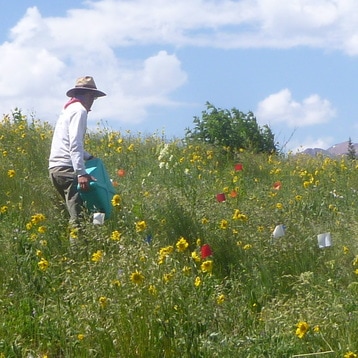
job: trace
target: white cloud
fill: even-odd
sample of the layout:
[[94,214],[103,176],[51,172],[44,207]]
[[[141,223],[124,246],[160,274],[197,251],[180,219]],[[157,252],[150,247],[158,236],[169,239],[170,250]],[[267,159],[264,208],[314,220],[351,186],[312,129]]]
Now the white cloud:
[[335,110],[329,101],[325,99],[322,99],[316,94],[311,95],[303,100],[302,102],[298,102],[293,99],[291,93],[288,89],[284,89],[269,96],[259,103],[256,111],[255,112],[258,120],[263,123],[278,124],[284,124],[290,127],[301,127],[319,124],[327,122],[335,116]]
[[23,44],[30,39],[42,40],[47,38],[53,48],[61,48],[67,56],[81,44],[83,49],[87,51],[109,47],[148,44],[155,44],[181,46],[192,45],[224,48],[265,47],[283,48],[303,45],[342,50],[352,54],[358,54],[358,29],[356,25],[358,18],[358,2],[354,0],[292,0],[288,1],[276,0],[183,0],[179,1],[159,0],[134,0],[130,1],[102,0],[100,1],[87,1],[87,8],[69,10],[66,17],[42,18],[35,8],[29,10],[22,20],[12,30],[12,39]]
[[[55,122],[65,99],[64,94],[74,83],[77,77],[83,75],[93,75],[99,87],[109,94],[105,101],[98,101],[90,118],[94,121],[105,118],[122,123],[139,123],[146,119],[148,108],[154,105],[169,106],[176,104],[170,97],[172,92],[187,82],[187,74],[182,70],[180,61],[175,54],[169,54],[165,51],[160,51],[147,58],[139,58],[134,61],[128,61],[117,56],[112,43],[116,33],[118,18],[114,18],[109,5],[114,6],[119,4],[110,0],[96,3],[103,6],[107,5],[106,10],[86,9],[69,11],[68,16],[63,18],[43,18],[37,8],[29,8],[24,16],[11,31],[11,40],[0,45],[0,66],[2,73],[0,80],[0,113],[8,113],[16,107],[29,112],[36,112],[39,118]],[[104,17],[112,21],[103,21]]]
[[302,152],[306,149],[310,148],[314,149],[316,148],[325,149],[325,150],[332,146],[334,142],[334,138],[327,136],[329,137],[317,138],[307,137],[299,142],[295,140],[290,141],[292,142],[287,143],[286,150],[287,151],[291,151],[294,153]]
[[[107,118],[123,122],[140,122],[144,120],[149,107],[155,105],[176,105],[171,98],[172,93],[188,81],[178,56],[160,50],[168,46],[205,46],[221,48],[274,47],[280,48],[304,45],[341,50],[353,55],[358,55],[358,2],[354,0],[293,0],[289,1],[275,0],[150,0],[100,0],[84,2],[86,7],[68,10],[65,17],[43,17],[37,7],[29,8],[23,17],[11,30],[10,38],[0,46],[0,66],[2,73],[0,80],[0,112],[5,113],[16,106],[26,109],[35,109],[40,116],[55,119],[64,99],[60,97],[79,75],[93,75],[102,89],[110,94],[105,101],[98,101],[95,111],[91,114],[92,119]],[[271,121],[284,121],[293,126],[298,119],[301,125],[322,123],[333,117],[334,111],[330,103],[316,95],[312,95],[300,103],[293,100],[288,90],[270,96],[260,103],[261,115]],[[123,57],[120,50],[130,46],[139,46],[158,45],[156,52],[150,56],[129,61]]]

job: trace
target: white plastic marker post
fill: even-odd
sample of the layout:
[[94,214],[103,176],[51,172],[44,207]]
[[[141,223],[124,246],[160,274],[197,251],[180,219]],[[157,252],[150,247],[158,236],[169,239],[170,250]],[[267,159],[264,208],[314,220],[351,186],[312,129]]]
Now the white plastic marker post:
[[93,224],[98,225],[102,225],[104,224],[105,214],[106,213],[101,213],[97,212],[99,213],[94,213],[93,216]]
[[272,237],[275,238],[279,238],[285,235],[285,231],[286,227],[285,226],[281,224],[282,225],[277,225],[274,230],[272,234]]
[[319,248],[322,248],[329,247],[332,245],[332,241],[330,232],[325,232],[327,233],[322,233],[317,235],[317,239]]

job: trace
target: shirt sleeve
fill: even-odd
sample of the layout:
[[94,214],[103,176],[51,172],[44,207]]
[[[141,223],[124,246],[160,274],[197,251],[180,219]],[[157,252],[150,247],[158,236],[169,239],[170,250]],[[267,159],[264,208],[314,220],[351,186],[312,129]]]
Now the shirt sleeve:
[[84,160],[85,151],[84,150],[84,139],[87,127],[87,113],[84,109],[83,111],[76,111],[71,118],[69,126],[69,147],[72,164],[75,171],[77,175],[86,175],[86,170]]

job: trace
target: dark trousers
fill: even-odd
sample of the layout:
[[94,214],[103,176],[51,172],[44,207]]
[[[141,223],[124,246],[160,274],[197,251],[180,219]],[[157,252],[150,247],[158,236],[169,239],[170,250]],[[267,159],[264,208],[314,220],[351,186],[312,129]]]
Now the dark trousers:
[[57,190],[65,202],[68,212],[70,216],[70,224],[75,226],[77,225],[82,212],[83,206],[83,202],[77,189],[78,181],[77,176],[72,167],[58,166],[60,167],[54,167],[49,169],[50,178],[54,186]]

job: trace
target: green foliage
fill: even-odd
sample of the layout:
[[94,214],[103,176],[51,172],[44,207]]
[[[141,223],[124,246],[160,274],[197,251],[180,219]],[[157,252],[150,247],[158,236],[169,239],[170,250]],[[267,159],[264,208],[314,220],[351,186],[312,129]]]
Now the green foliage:
[[253,112],[244,113],[235,108],[230,111],[228,110],[219,109],[208,102],[206,104],[207,109],[202,112],[201,118],[194,116],[194,121],[195,126],[193,130],[187,128],[186,137],[187,141],[196,141],[204,143],[212,144],[216,146],[228,147],[232,150],[244,149],[256,153],[275,153],[277,150],[274,135],[268,125],[259,126]]
[[[281,357],[325,355],[339,357],[354,357],[358,352],[358,285],[357,202],[358,168],[354,161],[321,157],[268,155],[241,150],[239,170],[230,152],[207,143],[187,144],[181,141],[166,142],[154,135],[144,138],[100,128],[86,136],[86,148],[104,161],[120,199],[113,209],[112,217],[102,225],[93,225],[89,214],[78,233],[67,228],[68,217],[48,177],[47,159],[52,132],[51,126],[30,120],[16,110],[0,122],[0,286],[0,357]],[[332,247],[318,248],[317,233],[331,232],[333,243]],[[274,239],[272,235],[275,225],[286,225],[285,236]],[[210,244],[212,256],[200,257],[203,244]],[[224,193],[227,199],[221,203],[216,200],[217,193]],[[73,238],[74,244],[70,245],[69,236]],[[299,323],[304,329],[297,332]]]

